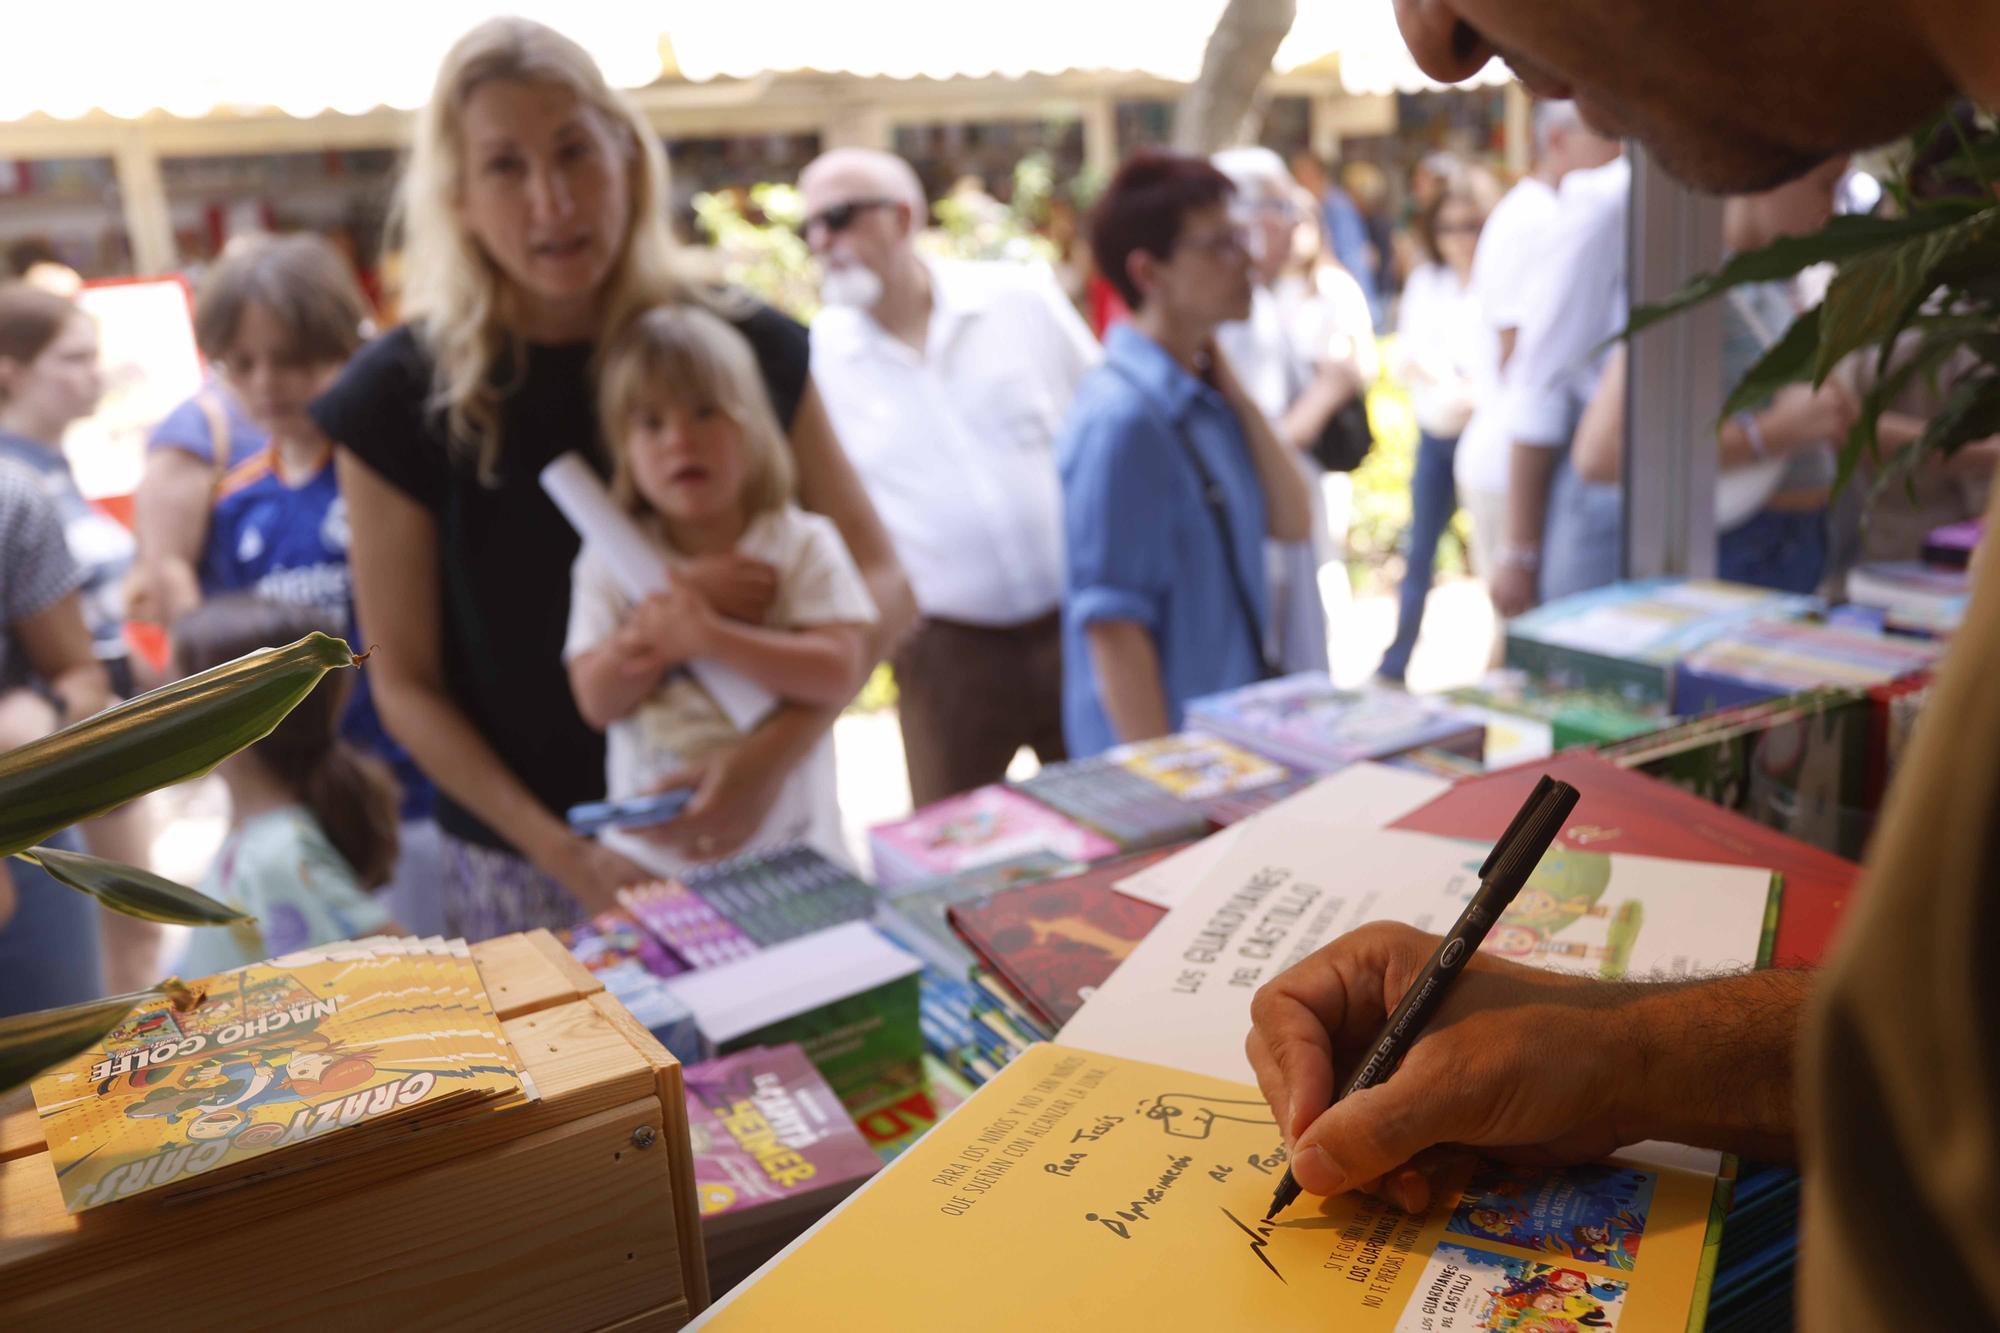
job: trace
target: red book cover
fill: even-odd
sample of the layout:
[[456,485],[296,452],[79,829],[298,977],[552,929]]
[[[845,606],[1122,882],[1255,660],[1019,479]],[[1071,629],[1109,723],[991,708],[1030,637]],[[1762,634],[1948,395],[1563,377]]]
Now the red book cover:
[[1008,889],[950,909],[951,923],[999,977],[1058,1027],[1069,1020],[1094,988],[1102,984],[1165,914],[1165,909],[1116,892],[1111,884],[1181,848],[1177,847],[1147,852],[1076,875]]
[[1483,776],[1464,779],[1429,804],[1400,819],[1393,827],[1438,835],[1491,840],[1499,838],[1542,772],[1577,786],[1582,798],[1560,836],[1573,847],[1769,869],[1784,876],[1772,961],[1774,966],[1812,966],[1822,962],[1862,867],[1667,784],[1586,753],[1571,751]]

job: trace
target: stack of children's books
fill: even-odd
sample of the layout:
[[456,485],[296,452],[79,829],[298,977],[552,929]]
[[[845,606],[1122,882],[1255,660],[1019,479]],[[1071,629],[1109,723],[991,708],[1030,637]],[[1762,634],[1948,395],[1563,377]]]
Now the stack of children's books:
[[1545,604],[1507,622],[1506,664],[1552,687],[1607,692],[1636,704],[1662,704],[1670,701],[1673,667],[1686,654],[1727,629],[1757,620],[1797,619],[1819,608],[1819,599],[1715,581],[1667,578],[1617,583]]
[[719,1295],[755,1269],[879,1169],[881,1160],[799,1046],[756,1047],[724,1058],[685,1066],[683,1076],[694,1165],[695,1190],[712,1291]]
[[754,940],[712,904],[678,880],[661,880],[620,889],[617,897],[624,910],[662,944],[683,971],[718,965],[755,954],[759,948]]
[[[812,1325],[830,1308],[862,1309],[881,1327],[929,1327],[946,1307],[958,1323],[984,1328],[1034,1328],[1096,1309],[1118,1327],[1406,1330],[1609,1328],[1645,1333],[1685,1329],[1711,1267],[1720,1161],[1710,1153],[1633,1150],[1602,1162],[1552,1170],[1460,1161],[1422,1212],[1404,1213],[1364,1194],[1304,1199],[1274,1219],[1266,1214],[1288,1161],[1280,1128],[1249,1074],[1244,1042],[1255,985],[1358,921],[1386,917],[1418,923],[1456,915],[1475,886],[1484,847],[1412,834],[1275,821],[1262,837],[1238,840],[1192,895],[1162,916],[1072,1018],[1059,1043],[1029,1045],[955,1113],[767,1269],[709,1312],[707,1328],[747,1330]],[[1769,871],[1573,851],[1539,873],[1491,951],[1617,976],[1701,970],[1759,960],[1774,880]],[[988,920],[995,935],[1054,920],[1085,936],[1116,934],[1104,919],[1050,909]],[[1034,1281],[979,1283],[993,1271],[1033,1272]],[[953,1304],[976,1285],[976,1305]]]
[[304,951],[190,983],[191,997],[146,1001],[89,1049],[36,1078],[32,1089],[66,1207],[76,1213],[139,1194],[204,1192],[355,1158],[410,1136],[527,1104],[538,1096],[499,1020],[464,941],[379,938]]
[[921,961],[865,922],[849,922],[775,945],[739,959],[677,976],[666,984],[691,1012],[700,1037],[700,1057],[713,1058],[757,1046],[797,1042],[841,1097],[866,1098],[882,1085],[903,1086],[915,1080],[922,1051],[918,983]]
[[1679,715],[1694,716],[1722,708],[1761,701],[1820,687],[1864,689],[1929,669],[1944,652],[1941,642],[1800,622],[1755,622],[1723,631],[1681,659],[1674,671],[1673,708]]
[[1880,758],[1874,740],[1874,709],[1865,691],[1824,687],[1717,711],[1599,751],[1608,760],[1680,786],[1717,806],[1737,811],[1843,857],[1858,858],[1872,824],[1871,792],[1880,795]]
[[1446,696],[1455,704],[1484,717],[1488,726],[1483,760],[1489,768],[1502,768],[1581,745],[1595,745],[1622,740],[1658,729],[1672,720],[1663,703],[1634,704],[1611,692],[1559,688],[1540,682],[1519,669],[1505,668],[1489,672],[1477,684],[1449,691]]
[[1390,687],[1370,686],[1354,690],[1339,689],[1324,673],[1302,673],[1191,701],[1185,713],[1189,728],[1219,735],[1294,768],[1323,774],[1359,761],[1382,759],[1425,747],[1438,747],[1478,759],[1484,750],[1485,719],[1454,709],[1447,701],[1417,696]]
[[1073,862],[1090,863],[1118,853],[1117,843],[1020,792],[998,785],[984,787],[928,806],[905,819],[871,829],[870,844],[877,883],[889,893],[914,881],[946,876],[1036,852],[1050,852]]
[[1199,809],[1151,780],[1126,768],[1109,754],[1050,765],[1017,784],[1017,790],[1105,836],[1123,852],[1196,838],[1208,830],[1208,822]]
[[1882,613],[1884,629],[1896,632],[1948,639],[1963,622],[1970,600],[1970,575],[1964,567],[1944,568],[1913,562],[1864,564],[1849,572],[1845,587],[1850,602]]
[[1095,757],[1048,766],[1017,785],[1019,790],[1105,835],[1123,851],[1134,851],[1200,837],[1215,823],[1211,809],[1231,810],[1270,799],[1265,793],[1291,785],[1295,774],[1272,760],[1221,739],[1196,732],[1187,732],[1120,746]]
[[689,967],[627,912],[616,908],[555,933],[571,954],[597,975],[606,990],[682,1062],[695,1058],[700,1046],[690,1011],[675,997],[665,979],[687,971]]

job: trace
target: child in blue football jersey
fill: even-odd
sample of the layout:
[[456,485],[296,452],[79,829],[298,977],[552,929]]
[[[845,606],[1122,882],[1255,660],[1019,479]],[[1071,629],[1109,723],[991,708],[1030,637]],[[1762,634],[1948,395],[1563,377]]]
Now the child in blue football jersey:
[[[305,234],[234,241],[201,284],[195,315],[197,339],[255,425],[269,435],[265,447],[226,473],[217,487],[199,574],[203,596],[238,592],[314,608],[329,631],[355,641],[364,637],[353,621],[347,513],[336,479],[333,446],[309,415],[309,404],[335,379],[362,342],[370,318],[366,301],[348,263],[324,238]],[[344,737],[389,765],[401,789],[403,861],[389,890],[398,915],[428,934],[443,928],[436,888],[441,858],[431,817],[432,785],[381,725],[365,677],[355,687],[340,729]]]
[[[254,923],[196,928],[179,970],[187,976],[208,976],[314,945],[378,933],[400,933],[386,907],[368,893],[386,883],[397,856],[396,793],[385,767],[339,736],[338,721],[356,671],[333,671],[263,739],[227,760],[217,770],[230,792],[230,830],[201,890],[257,918]],[[239,595],[211,599],[173,625],[175,667],[181,675],[201,671],[267,647],[285,646],[311,632],[336,629],[314,608]]]

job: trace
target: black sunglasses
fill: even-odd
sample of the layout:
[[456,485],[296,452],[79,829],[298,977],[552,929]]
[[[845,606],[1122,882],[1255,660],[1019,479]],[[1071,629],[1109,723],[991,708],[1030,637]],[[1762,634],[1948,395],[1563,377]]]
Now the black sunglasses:
[[838,234],[848,229],[864,211],[875,208],[893,206],[899,201],[884,197],[873,197],[850,201],[830,207],[807,217],[798,227],[800,236],[808,236],[815,226],[824,226],[829,235]]

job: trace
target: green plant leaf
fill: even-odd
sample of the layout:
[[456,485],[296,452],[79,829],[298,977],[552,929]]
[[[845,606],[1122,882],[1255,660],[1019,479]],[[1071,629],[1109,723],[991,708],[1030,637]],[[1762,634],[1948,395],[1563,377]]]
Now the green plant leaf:
[[1820,335],[1820,308],[1816,306],[1797,317],[1785,333],[1743,376],[1729,394],[1722,409],[1723,420],[1741,411],[1761,409],[1780,388],[1810,380]]
[[1732,256],[1719,271],[1697,277],[1670,298],[1635,310],[1623,336],[1628,337],[1659,321],[1739,285],[1787,279],[1819,263],[1848,261],[1877,250],[1908,243],[1959,223],[1967,216],[1964,208],[1948,207],[1907,217],[1837,216],[1821,231],[1803,236],[1785,237],[1759,249]]
[[1912,337],[1900,339],[1884,350],[1895,357],[1887,360],[1861,401],[1855,424],[1843,446],[1835,484],[1836,490],[1844,489],[1864,456],[1880,464],[1879,419],[1920,375],[1933,385],[1940,367],[1974,343],[1990,337],[1995,324],[1984,316],[1942,315],[1921,317],[1912,324]]
[[178,883],[137,868],[85,854],[38,846],[16,854],[38,865],[59,882],[97,898],[105,906],[126,915],[157,922],[203,926],[250,921],[254,918]]
[[1942,283],[1961,270],[1988,271],[2000,257],[2000,214],[1990,210],[1844,263],[1830,286],[1821,311],[1821,341],[1815,364],[1815,379],[1822,381],[1845,356],[1862,348],[1891,343]]
[[346,643],[317,631],[286,647],[263,650],[147,692],[29,744],[0,754],[0,855],[9,855],[46,841],[54,832],[109,811],[156,788],[200,776],[229,756],[263,738],[331,670],[358,664]]
[[92,1047],[137,1005],[161,993],[158,989],[108,997],[64,1008],[34,1012],[0,1019],[0,1093],[10,1092],[50,1068]]

